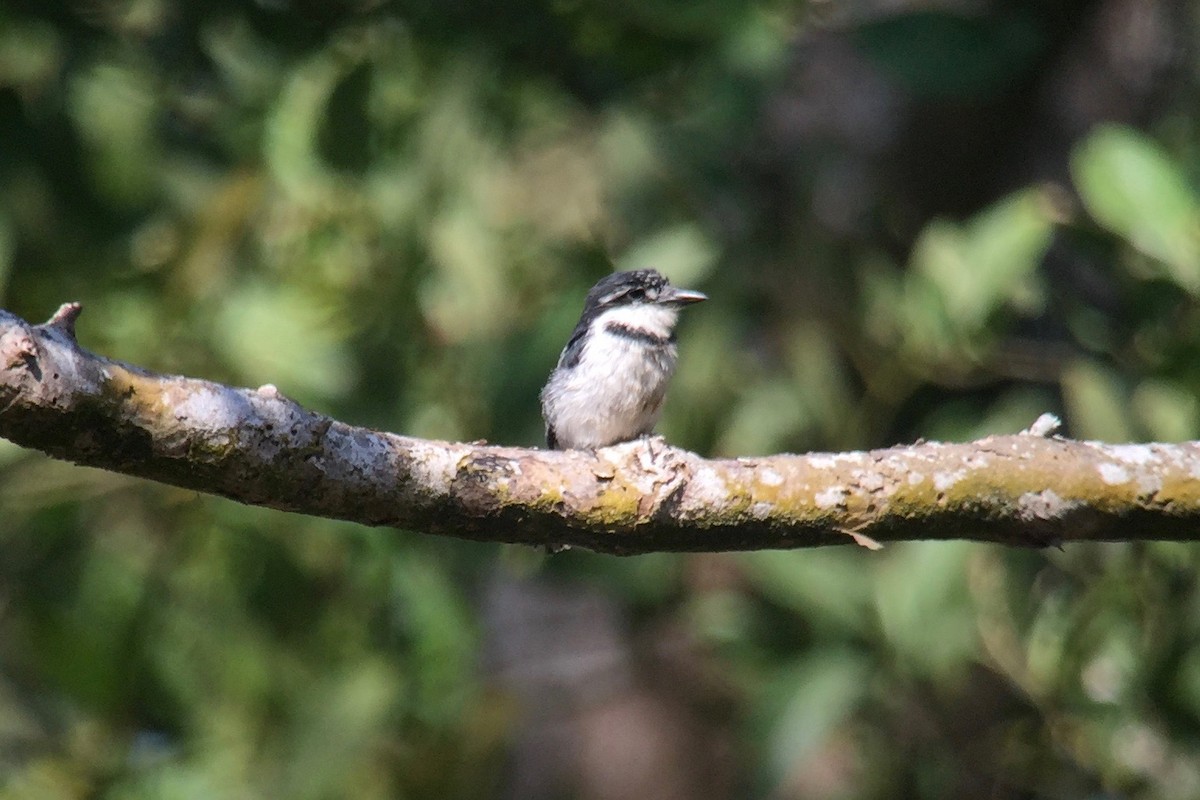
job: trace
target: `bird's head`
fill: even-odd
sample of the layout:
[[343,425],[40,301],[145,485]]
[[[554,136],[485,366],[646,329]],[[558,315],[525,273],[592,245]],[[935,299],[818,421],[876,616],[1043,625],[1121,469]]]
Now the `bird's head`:
[[706,300],[707,296],[700,292],[672,286],[664,276],[652,269],[647,269],[612,273],[598,281],[588,293],[584,306],[585,314],[589,312],[597,314],[610,309],[642,306],[668,308],[674,310],[686,305]]

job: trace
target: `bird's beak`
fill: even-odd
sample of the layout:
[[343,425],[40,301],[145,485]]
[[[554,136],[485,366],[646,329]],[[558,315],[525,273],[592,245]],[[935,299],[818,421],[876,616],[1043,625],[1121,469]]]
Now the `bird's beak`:
[[661,303],[680,305],[687,305],[703,301],[708,299],[707,295],[697,291],[672,287],[667,287],[666,291],[660,292],[658,300]]

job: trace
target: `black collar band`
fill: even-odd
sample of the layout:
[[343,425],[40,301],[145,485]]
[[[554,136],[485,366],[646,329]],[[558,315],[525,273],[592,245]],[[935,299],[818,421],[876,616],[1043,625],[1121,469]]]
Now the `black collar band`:
[[616,321],[610,321],[605,324],[605,331],[613,335],[650,345],[663,346],[673,343],[675,339],[674,333],[668,336],[663,336]]

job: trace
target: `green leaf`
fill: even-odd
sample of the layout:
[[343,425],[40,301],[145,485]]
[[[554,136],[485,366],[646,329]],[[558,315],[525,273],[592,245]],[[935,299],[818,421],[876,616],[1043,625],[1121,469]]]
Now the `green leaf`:
[[619,262],[620,270],[654,268],[664,273],[677,285],[686,286],[702,279],[710,272],[719,255],[717,248],[708,236],[695,224],[685,223],[670,227],[638,242]]
[[980,213],[962,226],[939,220],[928,226],[915,246],[912,259],[915,272],[929,280],[940,294],[947,315],[967,334],[979,330],[995,310],[1007,304],[1034,311],[1042,304],[1042,291],[1036,280],[1036,270],[1049,245],[1053,229],[1052,208],[1043,191],[1034,189],[1018,192]]
[[1139,384],[1132,396],[1132,410],[1142,427],[1148,431],[1151,438],[1157,441],[1180,442],[1192,440],[1200,433],[1200,404],[1195,395],[1174,382],[1159,380],[1147,380]]
[[784,781],[797,764],[814,755],[818,749],[853,712],[865,696],[870,678],[869,666],[861,655],[844,648],[827,648],[798,661],[779,686],[779,712],[769,744],[770,762],[775,781]]
[[1071,161],[1072,174],[1077,188],[1089,212],[1097,222],[1128,241],[1137,250],[1162,262],[1171,278],[1191,293],[1200,293],[1200,202],[1195,191],[1184,178],[1182,168],[1158,145],[1132,129],[1112,125],[1101,127],[1076,149]]
[[833,630],[865,631],[874,619],[870,612],[871,594],[871,575],[863,569],[862,554],[858,549],[831,548],[811,551],[762,551],[743,554],[739,559],[749,579],[758,590],[775,602],[792,610],[813,624],[825,626]]
[[973,97],[987,95],[1008,89],[1015,75],[1020,75],[1034,66],[1045,49],[1047,37],[1036,16],[1010,8],[1007,12],[976,14],[935,10],[879,15],[881,19],[853,28],[852,35],[861,52],[887,76],[920,98]]
[[231,292],[216,315],[214,345],[247,379],[278,384],[281,391],[304,402],[321,401],[342,396],[352,390],[357,379],[351,360],[347,356],[335,312],[312,293],[292,288],[275,288],[263,282],[251,281]]
[[958,673],[977,651],[977,633],[975,613],[966,584],[967,559],[974,545],[964,542],[909,542],[891,549],[878,574],[876,585],[876,601],[880,620],[888,641],[907,665],[917,673],[939,680],[944,680]]
[[1062,375],[1062,385],[1067,413],[1067,419],[1072,435],[1080,438],[1116,442],[1129,442],[1135,439],[1129,423],[1130,413],[1127,394],[1118,376],[1098,364],[1088,361],[1079,361],[1068,367]]

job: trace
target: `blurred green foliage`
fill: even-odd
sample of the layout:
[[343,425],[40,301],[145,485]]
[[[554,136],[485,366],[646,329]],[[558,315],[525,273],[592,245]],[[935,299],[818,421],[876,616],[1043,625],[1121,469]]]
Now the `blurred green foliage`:
[[[922,436],[955,439],[1019,430],[1045,410],[1063,414],[1072,435],[1119,441],[1196,439],[1200,430],[1200,213],[1195,85],[1149,69],[1123,83],[1082,56],[1127,28],[1145,33],[1121,64],[1196,63],[1173,39],[1167,4],[1143,4],[1146,26],[1126,25],[1111,3],[1000,5],[970,12],[867,3],[835,11],[785,2],[246,3],[133,0],[103,4],[11,3],[0,7],[0,290],[5,308],[38,321],[67,299],[85,303],[79,338],[89,349],[155,369],[253,386],[269,382],[306,405],[351,422],[422,436],[533,445],[542,437],[536,397],[591,283],[608,269],[652,266],[714,298],[684,320],[681,363],[661,429],[671,441],[712,456],[882,446]],[[943,541],[864,549],[611,559],[574,552],[557,557],[268,512],[45,459],[0,443],[0,798],[519,797],[522,732],[538,720],[524,687],[563,668],[532,645],[512,644],[529,660],[507,672],[493,660],[519,614],[491,600],[492,583],[532,581],[599,594],[620,624],[608,647],[663,704],[675,698],[696,730],[661,729],[696,764],[719,764],[727,779],[704,796],[837,798],[1046,797],[1193,798],[1200,792],[1200,556],[1187,544],[1095,545],[1037,554]],[[545,796],[626,797],[589,786],[581,761],[549,756],[570,777]],[[567,680],[562,702],[573,719],[615,697]],[[699,672],[645,654],[673,638]],[[1119,88],[1139,117],[1102,107]],[[708,752],[698,743],[722,730],[737,744]]]

